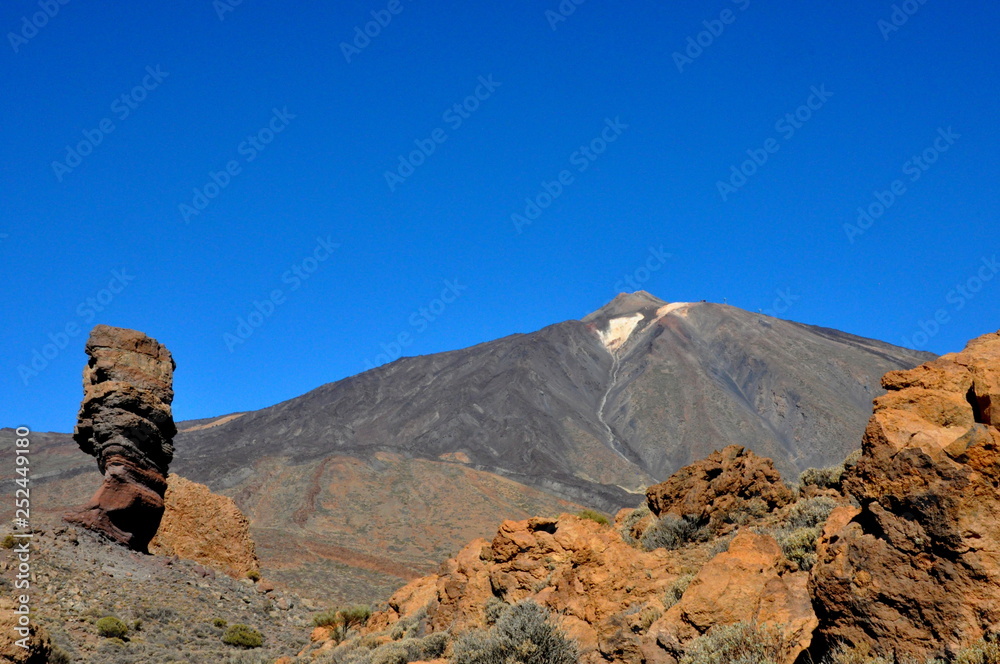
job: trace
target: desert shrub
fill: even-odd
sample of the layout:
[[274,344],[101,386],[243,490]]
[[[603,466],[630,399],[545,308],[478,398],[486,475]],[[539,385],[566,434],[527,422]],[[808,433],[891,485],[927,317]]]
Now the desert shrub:
[[821,526],[825,523],[830,514],[837,505],[837,501],[827,496],[817,496],[817,497],[801,500],[793,504],[788,510],[785,521],[791,529],[810,528]]
[[664,606],[668,609],[679,602],[687,588],[696,575],[689,573],[678,577],[667,591],[663,599]]
[[662,611],[654,607],[648,607],[640,612],[637,627],[641,633],[645,633],[655,621],[659,619],[662,615]]
[[953,664],[1000,664],[1000,641],[997,636],[991,636],[977,642],[971,646],[959,652],[954,659]]
[[232,653],[224,660],[224,664],[272,664],[273,658],[265,654],[246,652]]
[[842,465],[838,465],[820,469],[818,468],[808,468],[800,474],[799,483],[802,487],[809,486],[813,486],[826,489],[839,489],[844,469]]
[[609,519],[603,514],[591,509],[584,509],[576,515],[580,518],[591,520],[603,525],[609,525]]
[[371,616],[371,608],[363,606],[356,606],[341,610],[341,614],[343,619],[344,624],[348,627],[364,625]]
[[11,549],[15,546],[16,542],[16,538],[11,534],[7,534],[0,543],[0,545],[5,549]]
[[520,664],[577,664],[578,652],[575,642],[568,638],[554,625],[550,622],[548,610],[531,600],[524,600],[506,609],[489,632],[474,630],[464,635],[456,642],[452,662],[456,664],[503,664],[516,661]]
[[212,620],[213,626],[217,628],[223,628],[227,627],[228,623],[225,619],[217,617]]
[[71,664],[71,659],[69,654],[65,651],[57,646],[53,646],[48,660],[48,664]]
[[817,561],[816,550],[816,542],[821,532],[818,528],[807,528],[794,529],[786,534],[781,534],[776,538],[786,558],[797,565],[803,571],[810,571]]
[[886,658],[875,653],[869,644],[863,643],[855,648],[849,648],[843,647],[837,648],[821,660],[821,664],[895,664],[894,658]]
[[227,628],[222,637],[223,643],[236,647],[246,648],[248,649],[262,647],[264,638],[263,634],[257,630],[247,625],[241,624],[233,624]]
[[484,610],[484,619],[487,625],[494,625],[509,605],[508,603],[495,596],[490,596],[485,605]]
[[[338,609],[331,609],[315,615],[312,620],[314,626],[319,627],[333,626],[340,622],[339,613]],[[225,625],[216,625],[220,627]]]
[[730,625],[718,625],[712,628],[704,635],[693,641],[679,664],[776,664],[782,660],[783,640],[776,630],[752,623],[743,622]]
[[739,500],[727,509],[719,511],[712,515],[708,528],[714,534],[719,534],[730,525],[744,525],[750,522],[761,518],[770,512],[769,508],[766,502],[759,497],[754,497],[748,500]]
[[619,534],[625,542],[633,546],[637,546],[640,544],[639,540],[632,536],[632,530],[638,523],[651,514],[649,507],[645,504],[633,510],[625,517],[619,530]]
[[252,569],[246,573],[246,578],[247,578],[256,583],[261,579],[260,570]]
[[146,620],[150,620],[160,622],[169,622],[178,618],[178,613],[173,609],[168,607],[144,606],[139,608],[136,612],[138,616]]
[[128,635],[129,629],[125,622],[114,616],[105,616],[98,620],[96,624],[97,630],[99,635],[106,638],[114,638],[123,639]]
[[394,640],[399,640],[403,638],[415,638],[424,634],[426,626],[426,610],[422,608],[413,614],[409,616],[402,618],[393,625],[389,636]]
[[697,517],[689,516],[681,517],[668,513],[658,519],[646,529],[641,538],[641,546],[647,551],[663,548],[670,550],[679,548],[684,545],[691,542],[705,541],[708,537],[708,530],[698,521]]

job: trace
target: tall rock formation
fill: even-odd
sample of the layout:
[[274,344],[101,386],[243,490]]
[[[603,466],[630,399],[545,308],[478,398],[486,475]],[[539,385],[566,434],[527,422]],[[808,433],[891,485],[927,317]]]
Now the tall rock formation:
[[890,371],[882,380],[889,393],[875,400],[875,409],[864,434],[862,458],[846,472],[842,485],[859,503],[861,508],[843,507],[833,511],[818,545],[819,564],[814,568],[811,586],[824,639],[828,644],[841,643],[894,652],[899,659],[950,655],[987,634],[1000,631],[1000,412],[1000,332],[973,339],[962,353],[947,355],[909,371]]
[[138,331],[99,325],[92,330],[85,349],[90,358],[83,375],[84,396],[73,437],[83,451],[96,457],[105,480],[88,504],[64,517],[66,521],[100,533],[135,550],[145,552],[159,525],[164,509],[164,496],[167,486],[166,477],[173,454],[172,440],[176,430],[170,407],[173,397],[172,381],[175,364],[170,352],[161,344]]

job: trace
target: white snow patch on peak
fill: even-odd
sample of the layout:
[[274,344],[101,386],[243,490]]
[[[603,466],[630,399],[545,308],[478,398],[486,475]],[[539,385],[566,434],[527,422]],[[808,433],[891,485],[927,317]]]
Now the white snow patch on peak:
[[609,351],[613,351],[619,349],[627,340],[643,317],[641,313],[633,314],[635,315],[614,318],[609,320],[607,329],[598,331],[601,340]]
[[674,302],[659,308],[656,313],[658,319],[670,313],[676,313],[682,317],[686,317],[688,312],[687,309],[692,303],[682,302]]

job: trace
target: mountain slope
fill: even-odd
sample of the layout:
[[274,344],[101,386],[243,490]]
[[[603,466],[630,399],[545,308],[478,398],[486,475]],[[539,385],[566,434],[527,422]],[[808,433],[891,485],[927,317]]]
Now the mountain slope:
[[[885,371],[920,365],[932,356],[831,330],[774,319],[716,303],[666,303],[641,291],[622,295],[587,317],[455,351],[400,360],[259,411],[179,423],[173,471],[234,498],[251,522],[265,574],[302,592],[350,602],[388,594],[401,580],[426,573],[468,540],[491,534],[500,521],[575,510],[584,505],[610,511],[640,503],[642,489],[690,462],[734,442],[773,459],[784,475],[841,461],[856,445]],[[34,467],[51,475],[40,489],[52,511],[81,502],[79,492],[97,486],[96,475],[70,441],[54,436],[41,447]]]

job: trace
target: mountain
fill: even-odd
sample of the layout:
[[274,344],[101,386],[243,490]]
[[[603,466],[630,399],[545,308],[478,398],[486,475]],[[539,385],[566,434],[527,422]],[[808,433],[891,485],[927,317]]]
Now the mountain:
[[[452,352],[401,359],[262,410],[178,424],[174,471],[232,497],[250,520],[265,574],[301,592],[347,601],[387,596],[400,582],[426,573],[468,540],[491,534],[501,520],[578,510],[580,505],[610,511],[641,503],[643,488],[662,480],[681,467],[733,442],[771,459],[787,478],[805,468],[837,463],[856,447],[884,372],[915,367],[933,356],[832,330],[780,320],[713,303],[667,303],[641,291],[622,295],[589,316]],[[39,447],[34,468],[52,468],[47,488],[52,507],[79,503],[79,486],[94,486],[86,456],[56,438]]]

